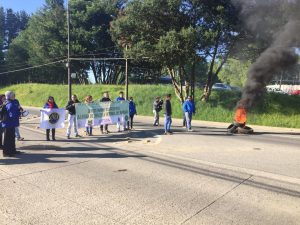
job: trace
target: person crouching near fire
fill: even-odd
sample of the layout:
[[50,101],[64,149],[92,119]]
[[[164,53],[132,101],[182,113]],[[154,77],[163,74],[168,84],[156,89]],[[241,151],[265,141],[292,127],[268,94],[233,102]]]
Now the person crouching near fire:
[[228,129],[228,133],[232,134],[236,132],[236,131],[240,126],[241,128],[245,127],[247,118],[246,105],[246,100],[240,100],[237,105],[236,111],[235,113],[233,125],[232,127]]

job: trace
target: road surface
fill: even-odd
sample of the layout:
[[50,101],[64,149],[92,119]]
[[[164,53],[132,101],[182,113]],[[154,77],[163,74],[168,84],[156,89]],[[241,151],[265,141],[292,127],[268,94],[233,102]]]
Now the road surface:
[[101,135],[96,127],[92,137],[65,139],[65,129],[57,130],[57,141],[46,142],[44,130],[37,129],[39,118],[29,117],[22,119],[21,133],[25,140],[17,143],[18,149],[25,153],[13,158],[0,158],[0,224],[148,224],[226,224],[296,225],[300,223],[300,130],[259,127],[255,127],[256,135],[237,135],[227,136],[225,130],[226,124],[195,121],[194,132],[189,133],[180,127],[180,120],[174,120],[174,135],[163,136],[162,127],[151,127],[151,118],[138,116],[135,125],[135,130],[128,133],[117,133],[114,126],[110,126],[111,134]]

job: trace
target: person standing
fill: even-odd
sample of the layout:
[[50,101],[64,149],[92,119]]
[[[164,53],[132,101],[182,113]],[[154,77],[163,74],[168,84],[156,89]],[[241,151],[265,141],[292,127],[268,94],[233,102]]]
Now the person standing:
[[66,110],[68,110],[68,124],[67,131],[66,135],[68,139],[70,139],[70,135],[72,126],[74,125],[74,133],[75,137],[82,137],[78,134],[77,123],[76,112],[75,105],[76,103],[80,103],[80,101],[78,100],[76,95],[72,95],[71,98],[71,100],[67,103]]
[[[109,133],[108,128],[108,124],[104,124],[106,125],[100,125],[100,131],[102,135],[104,133],[107,134]],[[109,98],[109,94],[108,92],[104,92],[103,94],[103,98],[99,101],[102,102],[109,102],[112,100]],[[104,132],[103,130],[104,127]]]
[[[16,97],[14,92],[13,95],[13,101],[16,106],[17,104],[18,109],[19,107],[20,114],[20,116],[23,111],[24,111],[19,102],[15,97]],[[15,136],[18,141],[23,141],[24,139],[25,138],[21,137],[19,129],[19,125],[18,127],[15,127]],[[20,120],[20,117],[19,118]]]
[[[86,126],[86,135],[91,136],[92,136],[93,125],[92,122],[93,122],[92,119],[90,120],[88,120]],[[91,95],[87,95],[89,96],[86,96],[85,101],[85,103],[90,104],[88,103],[93,103],[93,99]]]
[[171,130],[172,118],[171,119],[172,114],[171,99],[171,94],[167,94],[166,96],[165,103],[165,114],[164,112],[165,117],[164,130],[165,130],[164,134],[167,135],[168,135],[172,134]]
[[4,130],[3,156],[6,157],[12,157],[16,154],[20,153],[22,152],[16,151],[15,138],[15,127],[19,127],[19,120],[20,112],[19,107],[15,104],[14,99],[14,94],[12,91],[8,91],[4,93],[6,98],[5,106],[6,114],[5,118],[2,122],[2,127]]
[[[3,146],[3,132],[2,123],[0,120],[0,146],[1,150]],[[3,105],[5,102],[5,96],[4,94],[0,94],[0,108],[1,106],[5,107]]]
[[129,130],[130,128],[132,131],[133,127],[133,121],[134,115],[137,115],[136,107],[134,102],[133,101],[133,97],[130,97],[129,100],[129,111],[130,121],[127,122],[127,126]]
[[[122,91],[120,92],[119,93],[119,97],[116,98],[116,101],[125,101],[124,94],[124,92]],[[122,131],[120,129],[121,118],[118,118],[117,124],[117,128],[118,132]],[[123,131],[127,130],[126,129],[126,122],[124,118],[123,120]]]
[[[57,104],[55,102],[54,97],[50,96],[49,97],[43,108],[46,109],[53,109],[58,108]],[[50,129],[46,129],[46,140],[49,141],[50,141],[50,133]],[[52,131],[51,130],[52,134],[52,139],[53,141],[57,140],[55,138],[55,127],[54,129],[51,129]]]
[[160,98],[158,95],[153,103],[153,107],[154,121],[153,126],[158,126],[159,124],[159,112],[162,110],[163,100],[160,100]]
[[193,131],[191,125],[192,117],[194,113],[195,115],[195,107],[194,102],[191,95],[190,94],[183,104],[183,110],[185,117],[187,130],[189,131]]

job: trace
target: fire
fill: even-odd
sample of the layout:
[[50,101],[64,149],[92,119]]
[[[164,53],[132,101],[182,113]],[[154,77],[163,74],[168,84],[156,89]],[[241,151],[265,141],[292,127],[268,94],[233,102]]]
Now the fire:
[[238,107],[235,113],[235,115],[234,119],[237,123],[241,124],[245,124],[247,120],[247,116],[246,109],[242,107]]

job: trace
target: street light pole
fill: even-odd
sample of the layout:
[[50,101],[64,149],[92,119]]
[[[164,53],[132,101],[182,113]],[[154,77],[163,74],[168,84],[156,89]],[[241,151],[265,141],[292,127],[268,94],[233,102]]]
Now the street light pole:
[[68,52],[67,61],[68,77],[68,95],[70,101],[71,99],[72,92],[71,87],[71,76],[70,59],[70,23],[69,6],[69,1],[67,0],[67,37],[68,35],[67,40],[68,38],[67,43]]
[[[126,53],[125,60],[125,99],[128,100],[128,62],[127,53]],[[127,50],[128,46],[126,44],[126,52],[128,51]]]

